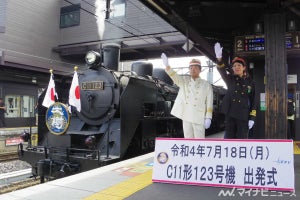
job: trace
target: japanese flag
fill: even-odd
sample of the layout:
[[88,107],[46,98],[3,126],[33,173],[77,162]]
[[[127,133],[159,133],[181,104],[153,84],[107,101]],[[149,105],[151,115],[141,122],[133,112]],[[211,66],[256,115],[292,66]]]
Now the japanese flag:
[[76,107],[77,111],[80,112],[81,110],[80,94],[80,90],[79,86],[78,79],[77,71],[75,69],[74,74],[71,86],[69,93],[69,104],[75,107]]
[[48,108],[54,103],[55,103],[55,96],[57,96],[55,89],[55,84],[53,79],[53,75],[51,72],[50,79],[46,93],[43,101],[42,105]]

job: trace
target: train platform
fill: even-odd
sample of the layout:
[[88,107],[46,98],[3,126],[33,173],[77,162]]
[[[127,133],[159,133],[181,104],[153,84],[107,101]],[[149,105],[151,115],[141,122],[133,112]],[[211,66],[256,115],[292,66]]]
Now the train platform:
[[[295,182],[295,191],[281,191],[259,190],[254,190],[238,188],[230,188],[203,186],[162,183],[152,182],[152,177],[154,158],[154,153],[151,153],[131,159],[92,170],[75,175],[16,191],[1,195],[0,200],[54,200],[106,200],[117,200],[121,199],[130,200],[151,200],[155,199],[164,200],[176,200],[187,199],[191,200],[208,199],[286,199],[299,199],[300,195],[300,142],[294,142],[294,160]],[[220,135],[214,135],[208,137],[219,137]]]
[[20,138],[20,136],[23,132],[27,132],[32,134],[32,137],[36,136],[38,129],[37,131],[37,126],[33,126],[31,127],[10,127],[0,128],[0,154],[4,153],[17,152],[18,146],[19,143],[24,141]]

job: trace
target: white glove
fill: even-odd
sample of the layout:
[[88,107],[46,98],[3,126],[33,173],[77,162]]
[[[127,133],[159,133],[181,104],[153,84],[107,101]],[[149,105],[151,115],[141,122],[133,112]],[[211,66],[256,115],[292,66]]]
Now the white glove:
[[253,125],[254,125],[254,121],[253,120],[249,120],[248,123],[249,130],[252,129]]
[[165,67],[169,66],[168,58],[165,53],[162,53],[161,56],[162,61],[165,66]]
[[204,121],[205,127],[205,129],[208,129],[210,127],[211,123],[211,119],[209,118],[205,118],[205,123]]
[[214,51],[215,49],[216,58],[222,58],[222,49],[224,48],[219,45],[221,44],[217,42],[216,44],[215,42]]

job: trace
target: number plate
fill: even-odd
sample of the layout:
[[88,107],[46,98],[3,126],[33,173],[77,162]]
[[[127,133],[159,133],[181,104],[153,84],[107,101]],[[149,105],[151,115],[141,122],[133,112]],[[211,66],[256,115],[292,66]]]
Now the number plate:
[[102,81],[96,81],[92,82],[82,82],[81,85],[81,90],[103,90],[104,88],[104,82]]

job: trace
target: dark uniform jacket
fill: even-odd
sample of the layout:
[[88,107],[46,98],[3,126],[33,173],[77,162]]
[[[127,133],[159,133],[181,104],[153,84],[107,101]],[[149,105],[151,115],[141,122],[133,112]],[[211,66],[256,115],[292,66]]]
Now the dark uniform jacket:
[[223,63],[218,63],[217,68],[220,74],[225,82],[227,86],[228,90],[223,100],[221,109],[223,113],[227,116],[238,119],[243,120],[255,120],[256,114],[255,91],[255,84],[249,76],[245,76],[241,77],[234,75],[232,71],[228,69],[228,74],[226,68]]
[[[3,118],[4,118],[4,115],[6,111],[5,109],[1,108],[0,111],[0,117]],[[0,102],[0,107],[5,107],[5,105],[3,101],[1,104]]]

